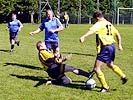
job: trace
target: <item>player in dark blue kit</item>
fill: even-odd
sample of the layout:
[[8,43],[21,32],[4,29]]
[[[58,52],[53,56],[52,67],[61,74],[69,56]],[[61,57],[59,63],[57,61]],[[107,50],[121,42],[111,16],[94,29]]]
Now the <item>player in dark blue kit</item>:
[[40,32],[44,30],[45,28],[45,42],[46,46],[49,51],[53,50],[54,54],[58,56],[60,56],[59,49],[59,41],[58,32],[64,29],[63,25],[61,23],[58,18],[54,17],[53,18],[53,14],[52,10],[47,10],[46,12],[47,18],[45,19],[44,20],[38,29],[33,32],[30,32],[30,35],[32,35]]
[[38,54],[40,62],[42,63],[44,71],[46,71],[48,74],[52,79],[52,80],[47,81],[46,85],[53,84],[58,84],[63,85],[70,84],[72,82],[70,78],[65,75],[66,72],[73,72],[75,74],[79,75],[84,76],[90,79],[92,76],[92,72],[89,73],[80,69],[75,68],[75,67],[64,64],[63,65],[64,60],[61,58],[57,58],[52,52],[48,51],[44,42],[38,41],[36,45],[37,48],[39,52]]
[[21,31],[22,27],[23,27],[22,23],[18,20],[17,21],[17,17],[15,13],[12,13],[11,18],[12,19],[8,22],[9,34],[10,38],[9,36],[10,40],[11,47],[10,52],[13,52],[13,50],[16,43],[19,47],[19,41],[17,41],[18,32]]

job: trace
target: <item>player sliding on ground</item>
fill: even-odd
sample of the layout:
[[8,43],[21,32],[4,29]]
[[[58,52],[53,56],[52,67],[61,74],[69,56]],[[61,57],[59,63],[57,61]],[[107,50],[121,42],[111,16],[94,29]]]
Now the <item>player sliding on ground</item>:
[[17,41],[18,34],[19,30],[20,32],[23,26],[22,24],[18,19],[17,21],[17,17],[15,13],[12,13],[11,18],[12,19],[8,22],[9,34],[10,38],[9,36],[10,40],[11,47],[10,52],[13,52],[15,44],[17,44],[19,47],[19,43],[21,42]]
[[88,78],[90,78],[92,74],[91,72],[89,73],[84,71],[80,69],[75,68],[71,66],[69,66],[65,64],[63,64],[63,62],[64,60],[60,58],[57,58],[53,53],[48,51],[44,42],[38,41],[40,42],[37,42],[36,46],[39,52],[38,55],[39,53],[39,59],[42,64],[44,69],[48,74],[50,77],[54,79],[54,80],[47,81],[46,85],[51,84],[56,84],[63,85],[70,84],[72,82],[71,79],[64,74],[66,72],[72,72],[78,75],[80,75],[84,76]]
[[99,80],[102,85],[101,92],[107,92],[109,91],[109,87],[107,83],[106,82],[103,72],[101,70],[103,64],[106,63],[108,67],[112,69],[117,75],[119,75],[122,81],[122,84],[125,84],[127,82],[127,78],[126,76],[117,65],[114,64],[115,54],[115,47],[116,49],[115,41],[114,37],[116,37],[118,44],[118,48],[121,52],[123,49],[121,43],[121,37],[118,31],[111,23],[106,20],[102,14],[103,13],[97,12],[95,14],[94,12],[93,18],[96,19],[96,23],[92,26],[88,32],[80,38],[80,42],[84,42],[85,38],[95,33],[96,35],[96,39],[97,49],[98,53],[96,59],[93,71],[95,71],[95,73],[96,73]]

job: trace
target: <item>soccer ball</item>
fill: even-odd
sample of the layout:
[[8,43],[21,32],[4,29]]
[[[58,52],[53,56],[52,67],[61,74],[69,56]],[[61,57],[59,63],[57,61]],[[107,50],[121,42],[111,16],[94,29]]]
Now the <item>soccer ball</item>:
[[94,79],[90,79],[88,80],[87,80],[85,84],[87,89],[91,89],[90,90],[94,88],[95,88],[96,84],[95,80]]

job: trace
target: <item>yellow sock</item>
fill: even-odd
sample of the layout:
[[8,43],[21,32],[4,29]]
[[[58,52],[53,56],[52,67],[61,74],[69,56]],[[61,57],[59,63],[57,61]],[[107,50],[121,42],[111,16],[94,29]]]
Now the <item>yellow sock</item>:
[[97,74],[97,76],[100,82],[104,88],[108,88],[108,84],[106,83],[105,78],[103,73],[99,73],[101,74]]
[[125,75],[118,66],[115,65],[113,69],[112,69],[115,73],[121,77],[124,77]]

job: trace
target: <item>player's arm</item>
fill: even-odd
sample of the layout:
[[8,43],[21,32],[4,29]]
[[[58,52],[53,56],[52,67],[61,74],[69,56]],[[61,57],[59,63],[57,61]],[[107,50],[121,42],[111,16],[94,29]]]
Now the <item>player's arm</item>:
[[59,20],[60,19],[56,19],[57,21],[57,23],[56,23],[58,27],[59,28],[53,29],[55,30],[50,30],[51,34],[52,33],[58,32],[64,30],[64,28],[62,24]]
[[10,26],[8,21],[8,24],[5,30],[8,31],[9,30],[9,26]]
[[23,24],[19,21],[18,20],[19,24],[19,29],[18,29],[20,32],[23,27]]
[[69,14],[68,16],[68,22],[69,20]]
[[31,35],[37,34],[37,33],[41,32],[41,29],[39,28],[34,31],[29,33]]
[[54,29],[56,30],[50,30],[51,34],[52,33],[58,32],[64,30],[64,28],[61,24],[61,26],[59,26],[59,28]]
[[80,42],[83,43],[85,39],[86,38],[94,33],[94,31],[92,30],[90,30],[80,38]]
[[31,35],[37,34],[38,33],[42,31],[43,31],[43,30],[45,27],[44,22],[45,24],[45,20],[40,26],[39,28],[34,31],[29,33]]
[[118,45],[118,49],[121,51],[123,51],[123,49],[121,41],[121,37],[118,31],[116,34],[116,37]]
[[9,29],[8,25],[5,29],[7,32]]

